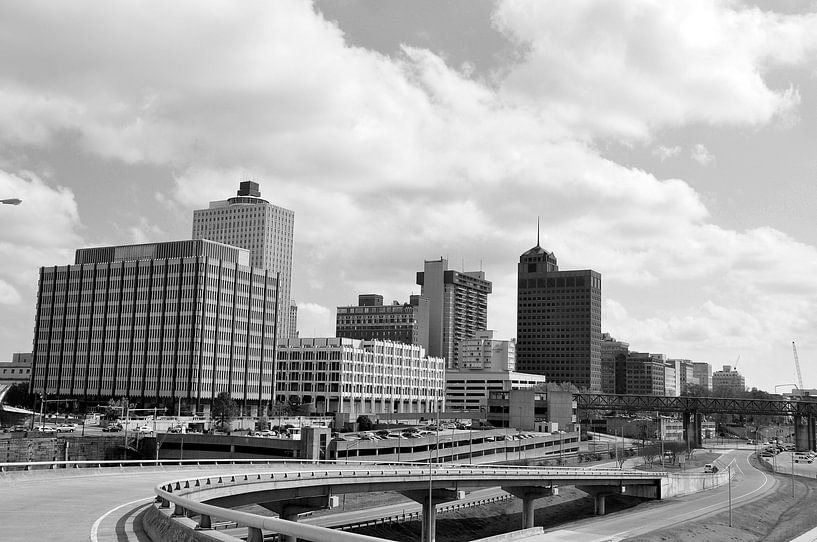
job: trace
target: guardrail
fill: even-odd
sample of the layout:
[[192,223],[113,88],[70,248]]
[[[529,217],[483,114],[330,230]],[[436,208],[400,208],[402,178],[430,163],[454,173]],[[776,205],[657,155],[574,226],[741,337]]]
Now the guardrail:
[[548,467],[504,466],[498,467],[458,465],[448,466],[437,466],[429,464],[427,468],[418,468],[417,464],[402,465],[366,463],[357,469],[317,469],[305,471],[253,472],[193,477],[165,482],[156,486],[155,491],[160,508],[169,509],[173,503],[173,516],[182,517],[199,516],[197,529],[212,529],[214,519],[232,522],[248,529],[248,541],[263,541],[262,530],[267,529],[285,535],[305,538],[316,542],[381,540],[317,526],[247,513],[205,504],[189,497],[194,493],[218,490],[232,486],[277,483],[284,489],[289,485],[303,487],[305,481],[311,480],[320,485],[330,485],[333,481],[343,484],[355,483],[356,479],[363,483],[370,483],[377,477],[384,479],[384,483],[403,483],[412,478],[423,483],[460,481],[479,479],[487,486],[515,481],[540,481],[544,479],[584,481],[590,479],[642,480],[662,478],[668,474],[661,472],[653,473],[615,469],[585,469],[577,467]]
[[106,468],[113,468],[163,466],[196,466],[242,464],[272,464],[287,463],[310,464],[318,462],[313,460],[289,459],[215,459],[187,459],[133,460],[78,460],[56,461],[12,462],[0,462],[0,472],[64,469],[95,468],[101,469]]

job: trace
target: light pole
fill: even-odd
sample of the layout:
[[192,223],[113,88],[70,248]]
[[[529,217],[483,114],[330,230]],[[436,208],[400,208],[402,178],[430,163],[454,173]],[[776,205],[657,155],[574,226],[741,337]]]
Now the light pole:
[[22,201],[21,199],[17,198],[6,198],[8,199],[4,199],[0,200],[0,204],[13,205],[19,205]]
[[728,476],[728,489],[729,511],[729,524],[730,528],[733,526],[732,521],[732,496],[731,473],[731,463],[727,466]]

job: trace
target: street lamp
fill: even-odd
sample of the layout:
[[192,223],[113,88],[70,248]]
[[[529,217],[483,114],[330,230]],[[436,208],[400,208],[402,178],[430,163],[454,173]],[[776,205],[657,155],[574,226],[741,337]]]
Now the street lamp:
[[6,198],[8,199],[4,199],[0,200],[0,204],[15,205],[19,205],[22,201],[21,199],[17,198]]

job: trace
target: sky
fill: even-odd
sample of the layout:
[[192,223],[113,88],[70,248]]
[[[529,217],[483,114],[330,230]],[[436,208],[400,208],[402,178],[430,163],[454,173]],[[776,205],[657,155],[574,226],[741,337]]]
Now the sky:
[[333,336],[336,306],[355,304],[360,293],[380,293],[388,300],[407,301],[424,261],[446,257],[452,270],[483,270],[493,283],[487,324],[502,339],[516,334],[516,268],[519,255],[536,244],[536,218],[541,219],[541,246],[555,253],[561,269],[594,269],[602,274],[602,328],[637,351],[737,367],[752,388],[788,390],[796,380],[791,344],[797,340],[805,387],[817,388],[817,230],[812,212],[817,206],[817,7],[810,2],[591,0],[463,0],[179,1],[170,3],[12,0],[0,5],[0,198],[20,197],[22,205],[0,207],[0,360],[32,348],[38,267],[72,263],[75,248],[190,238],[193,210],[234,194],[240,179],[258,180],[263,198],[295,212],[293,296],[298,302],[300,336]]

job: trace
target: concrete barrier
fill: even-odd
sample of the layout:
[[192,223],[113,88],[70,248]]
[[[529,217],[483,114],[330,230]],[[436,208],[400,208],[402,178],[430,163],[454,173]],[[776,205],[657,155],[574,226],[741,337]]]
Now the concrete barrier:
[[717,473],[678,473],[670,474],[661,481],[661,498],[667,498],[687,495],[721,486],[727,483],[729,474],[725,468]]

